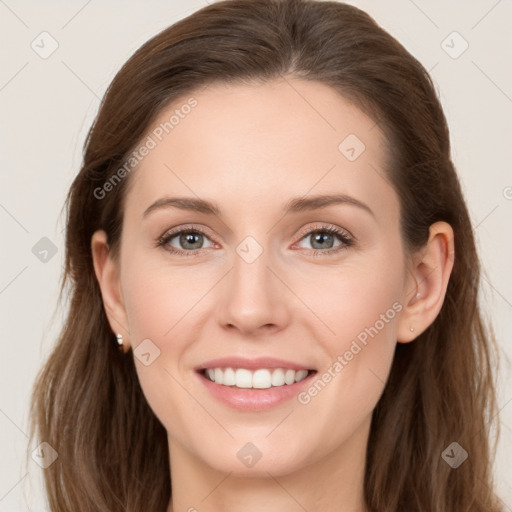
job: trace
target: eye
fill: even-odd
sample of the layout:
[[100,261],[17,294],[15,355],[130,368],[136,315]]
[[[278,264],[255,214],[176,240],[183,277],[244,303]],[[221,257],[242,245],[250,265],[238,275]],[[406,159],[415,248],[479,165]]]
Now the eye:
[[210,240],[203,231],[199,229],[190,227],[188,228],[168,232],[158,239],[157,246],[161,246],[170,252],[188,256],[197,254],[200,250],[205,248],[203,245],[205,240]]
[[[192,256],[197,254],[203,249],[210,247],[214,245],[204,231],[193,226],[174,230],[165,233],[158,239],[156,245],[163,248],[171,253],[186,256]],[[305,240],[310,242],[311,247],[309,248],[314,256],[326,255],[342,251],[353,245],[355,239],[345,231],[333,226],[325,225],[321,225],[303,233],[300,240]],[[205,240],[210,241],[210,246],[204,247]],[[337,239],[339,245],[334,245]]]
[[[303,240],[309,241],[314,256],[336,253],[353,245],[353,238],[346,232],[333,226],[323,225],[312,230],[307,231],[305,235],[300,239]],[[336,239],[340,242],[335,246]]]

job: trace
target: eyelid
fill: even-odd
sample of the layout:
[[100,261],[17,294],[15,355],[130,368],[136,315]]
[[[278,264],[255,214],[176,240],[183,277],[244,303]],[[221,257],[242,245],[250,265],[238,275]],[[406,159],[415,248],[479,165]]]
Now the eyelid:
[[[196,224],[183,224],[167,230],[160,236],[158,238],[155,245],[158,246],[167,244],[169,240],[184,232],[190,231],[199,233],[212,241],[213,243],[218,244],[214,237],[208,233],[208,229],[200,225]],[[180,252],[193,253],[203,249],[198,249],[186,251],[182,250],[176,249],[176,252]]]
[[206,235],[210,237],[208,233],[209,229],[203,225],[190,223],[191,224],[181,224],[172,228],[167,229],[164,233],[160,238],[166,237],[172,235],[179,234],[184,231],[196,231],[202,234]]
[[340,236],[344,236],[348,239],[355,241],[356,239],[349,231],[343,228],[324,222],[317,222],[315,226],[309,225],[299,231],[297,235],[299,238],[299,242],[305,236],[313,233],[314,232],[328,231],[335,232]]

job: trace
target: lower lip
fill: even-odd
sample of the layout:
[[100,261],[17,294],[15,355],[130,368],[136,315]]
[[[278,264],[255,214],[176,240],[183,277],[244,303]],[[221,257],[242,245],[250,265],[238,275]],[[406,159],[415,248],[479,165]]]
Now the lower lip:
[[263,389],[257,389],[251,388],[245,389],[217,384],[211,381],[202,374],[198,372],[197,374],[204,385],[211,394],[217,399],[223,403],[235,409],[247,411],[260,411],[269,409],[289,400],[298,395],[303,388],[308,386],[316,372],[311,372],[306,378],[299,382],[293,384]]

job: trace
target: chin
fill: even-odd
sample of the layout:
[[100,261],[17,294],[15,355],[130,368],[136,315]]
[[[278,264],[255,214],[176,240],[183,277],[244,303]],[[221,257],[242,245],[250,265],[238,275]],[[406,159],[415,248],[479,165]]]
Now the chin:
[[231,476],[242,477],[268,478],[270,474],[277,477],[287,475],[306,467],[310,463],[305,456],[305,448],[298,443],[296,447],[288,449],[284,446],[277,446],[269,441],[241,442],[233,440],[230,446],[218,447],[214,452],[196,454],[200,459],[214,470],[224,473],[231,473]]

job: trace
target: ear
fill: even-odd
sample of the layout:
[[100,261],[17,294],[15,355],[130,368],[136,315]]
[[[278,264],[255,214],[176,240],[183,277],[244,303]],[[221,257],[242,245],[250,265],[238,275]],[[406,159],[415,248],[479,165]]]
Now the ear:
[[401,343],[411,342],[431,325],[439,313],[443,304],[449,280],[453,267],[455,254],[454,245],[454,235],[452,227],[447,222],[436,222],[430,226],[428,242],[423,248],[412,256],[404,293],[404,307],[400,316],[398,326],[397,341]]
[[91,239],[91,247],[95,274],[100,287],[105,311],[111,328],[114,333],[119,333],[123,335],[123,351],[126,353],[129,349],[129,336],[127,316],[121,291],[118,263],[113,259],[109,248],[107,235],[102,229],[94,233]]

